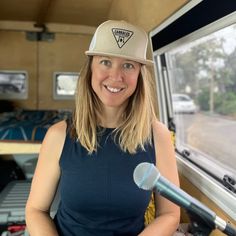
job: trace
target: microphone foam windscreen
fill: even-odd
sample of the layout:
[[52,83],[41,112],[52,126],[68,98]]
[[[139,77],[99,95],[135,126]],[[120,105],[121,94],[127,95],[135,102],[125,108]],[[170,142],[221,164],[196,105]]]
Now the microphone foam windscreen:
[[160,176],[160,174],[155,165],[147,162],[142,162],[144,163],[141,163],[136,167],[134,171],[133,176],[134,181],[139,188],[146,190],[152,190],[154,187],[157,181]]

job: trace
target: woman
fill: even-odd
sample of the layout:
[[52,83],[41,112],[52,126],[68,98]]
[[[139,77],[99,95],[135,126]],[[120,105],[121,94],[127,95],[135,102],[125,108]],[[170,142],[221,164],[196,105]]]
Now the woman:
[[[71,235],[82,236],[158,236],[173,235],[179,223],[179,207],[160,196],[156,196],[157,218],[145,228],[144,224],[144,214],[151,197],[151,192],[140,189],[136,186],[133,180],[133,172],[136,166],[142,162],[154,163],[165,177],[177,185],[179,184],[174,150],[168,129],[156,119],[152,102],[150,88],[152,80],[146,66],[153,64],[146,57],[148,38],[145,32],[141,29],[124,21],[110,21],[103,22],[96,30],[89,49],[86,53],[88,60],[80,75],[76,92],[76,103],[74,115],[72,121],[62,121],[52,126],[48,131],[43,141],[26,208],[26,217],[27,227],[31,236]],[[55,219],[51,219],[49,213],[50,207],[59,184],[61,200]]]

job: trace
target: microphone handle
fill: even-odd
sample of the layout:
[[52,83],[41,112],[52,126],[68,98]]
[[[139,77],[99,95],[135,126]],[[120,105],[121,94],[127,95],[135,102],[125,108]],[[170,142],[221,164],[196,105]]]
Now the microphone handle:
[[207,207],[202,203],[195,198],[194,198],[180,188],[179,188],[165,178],[161,176],[158,180],[156,184],[155,188],[160,194],[161,195],[171,201],[196,215],[202,216],[204,218],[214,222],[216,215],[216,213]]
[[166,198],[181,207],[182,207],[189,213],[199,217],[212,229],[216,228],[220,230],[224,233],[229,236],[236,236],[236,228],[219,217],[217,216],[215,212],[210,209],[202,203],[188,194],[184,191],[176,186],[165,178],[161,176],[160,176],[154,188],[160,195]]
[[207,223],[208,227],[212,228],[210,229],[215,229],[216,227],[216,223],[215,221],[216,217],[216,213],[210,209],[205,206],[205,205],[200,202],[198,202],[195,198],[194,200],[196,201],[192,201],[190,205],[187,209],[188,213],[192,213],[196,215],[206,223]]
[[236,236],[236,228],[230,224],[231,223],[225,221],[219,217],[217,216],[216,215],[215,224],[216,224],[216,228],[217,228],[227,235],[230,236]]
[[231,236],[236,236],[236,228],[231,225],[232,224],[226,223],[226,226],[224,230],[221,231],[224,232],[226,235]]

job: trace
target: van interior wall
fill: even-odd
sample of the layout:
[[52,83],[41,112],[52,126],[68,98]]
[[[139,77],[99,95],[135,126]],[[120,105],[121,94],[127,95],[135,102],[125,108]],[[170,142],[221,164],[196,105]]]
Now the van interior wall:
[[120,0],[118,1],[113,1],[109,14],[109,19],[122,19],[138,25],[148,32],[155,28],[167,18],[189,1],[187,0],[164,0],[166,1],[160,0],[128,0],[130,1],[124,0]]
[[[92,35],[69,34],[65,34],[59,33],[55,35],[55,40],[52,42],[43,42],[39,43],[39,82],[40,82],[38,86],[39,90],[39,103],[38,105],[40,109],[46,109],[51,108],[58,109],[62,108],[69,109],[73,109],[74,105],[74,100],[54,100],[52,96],[53,79],[53,72],[79,72],[86,60],[86,57],[84,53],[87,49],[91,40]],[[44,81],[43,83],[40,81]]]
[[23,70],[28,72],[29,80],[29,85],[30,89],[28,92],[28,99],[24,100],[13,100],[13,102],[19,107],[31,109],[36,109],[37,101],[37,43],[28,41],[25,38],[25,32],[10,31],[0,30],[0,70]]
[[74,100],[57,100],[53,99],[53,72],[79,72],[86,59],[84,52],[88,47],[91,40],[92,35],[80,34],[70,34],[56,33],[54,41],[30,41],[26,39],[26,33],[22,31],[14,31],[0,30],[0,70],[23,70],[28,72],[29,82],[28,98],[23,100],[12,100],[16,107],[37,110],[43,109],[47,110],[54,109],[72,109],[74,105]]
[[[57,100],[53,99],[53,72],[79,72],[86,59],[84,52],[88,47],[92,36],[91,34],[84,34],[56,33],[55,38],[52,42],[42,41],[30,41],[26,39],[25,32],[21,31],[0,30],[0,70],[27,70],[29,78],[29,85],[28,98],[23,100],[12,100],[17,107],[36,110],[45,109],[73,109],[74,104],[74,100]],[[155,27],[184,4],[187,0],[178,0],[174,1],[168,0],[164,2],[160,0],[151,0],[147,1],[143,0],[138,1],[134,0],[125,1],[125,0],[118,1],[113,1],[107,19],[123,19],[141,26],[148,32]],[[152,57],[150,47],[147,56]]]

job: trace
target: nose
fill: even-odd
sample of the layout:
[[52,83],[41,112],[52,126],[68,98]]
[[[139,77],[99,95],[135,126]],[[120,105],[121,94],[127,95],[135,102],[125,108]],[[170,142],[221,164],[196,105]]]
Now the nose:
[[121,68],[117,67],[114,67],[110,69],[110,75],[109,75],[112,80],[117,81],[123,81],[123,74]]

